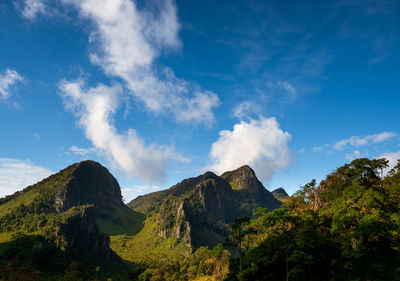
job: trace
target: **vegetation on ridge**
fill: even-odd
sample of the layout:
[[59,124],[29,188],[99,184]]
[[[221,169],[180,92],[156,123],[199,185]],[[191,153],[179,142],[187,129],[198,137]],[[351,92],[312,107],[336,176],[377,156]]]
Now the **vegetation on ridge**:
[[[84,166],[77,171],[81,164],[76,164],[38,183],[0,201],[0,238],[4,240],[0,245],[0,280],[117,280],[166,281],[179,280],[229,280],[233,281],[254,280],[280,281],[325,280],[400,280],[400,162],[383,177],[388,161],[383,159],[371,160],[363,158],[355,160],[337,169],[318,184],[313,180],[290,197],[285,197],[283,205],[271,212],[252,197],[264,192],[251,169],[246,167],[230,172],[221,177],[211,173],[185,180],[166,191],[135,201],[135,209],[145,205],[146,214],[141,214],[126,207],[121,200],[119,186],[105,168],[94,162],[82,162]],[[244,205],[237,205],[236,193],[242,195]],[[229,182],[237,182],[236,191]],[[85,194],[85,188],[97,194]],[[249,215],[248,210],[252,206],[256,207]],[[215,241],[225,242],[215,246]],[[213,247],[203,247],[201,242]]]

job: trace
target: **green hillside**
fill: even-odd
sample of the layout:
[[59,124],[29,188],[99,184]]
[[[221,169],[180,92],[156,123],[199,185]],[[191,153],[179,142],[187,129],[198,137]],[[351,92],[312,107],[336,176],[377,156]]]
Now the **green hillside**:
[[[58,251],[56,260],[64,265],[53,270],[50,275],[59,276],[63,275],[72,261],[87,264],[83,267],[95,270],[96,266],[103,266],[101,272],[88,273],[87,277],[91,278],[107,272],[109,266],[125,268],[121,260],[109,247],[109,238],[108,233],[115,234],[125,233],[132,234],[138,233],[143,226],[144,216],[130,209],[123,204],[119,185],[113,176],[101,165],[92,161],[85,161],[74,164],[47,178],[14,194],[0,199],[0,248],[1,254],[0,258],[3,264],[4,271],[0,271],[1,276],[17,276],[16,279],[30,276],[27,272],[37,272],[33,275],[39,279],[48,273],[43,273],[40,268],[33,266],[28,254],[35,245],[31,245],[25,250],[16,246],[21,252],[22,257],[7,261],[11,246],[18,241],[19,245],[32,240],[43,241],[38,243],[53,254]],[[114,278],[122,279],[126,277],[119,277],[111,272]],[[25,271],[14,270],[23,267]],[[127,269],[124,269],[122,275],[126,275]]]

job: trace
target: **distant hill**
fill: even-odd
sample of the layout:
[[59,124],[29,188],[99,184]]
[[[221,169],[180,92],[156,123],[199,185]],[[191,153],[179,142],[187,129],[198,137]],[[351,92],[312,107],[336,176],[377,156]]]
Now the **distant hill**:
[[151,216],[145,222],[155,226],[154,233],[165,239],[172,238],[178,243],[182,242],[189,249],[195,249],[201,246],[207,246],[212,247],[219,243],[223,243],[229,235],[229,224],[233,222],[235,218],[243,216],[251,216],[254,209],[258,207],[264,207],[270,210],[278,208],[281,204],[262,184],[257,178],[253,170],[248,166],[243,166],[236,170],[227,172],[219,177],[210,171],[197,177],[186,179],[166,190],[152,193],[136,198],[127,204],[135,211]]
[[285,189],[281,187],[276,189],[271,192],[276,199],[281,200],[286,198],[289,197],[289,196],[285,190],[283,190]]

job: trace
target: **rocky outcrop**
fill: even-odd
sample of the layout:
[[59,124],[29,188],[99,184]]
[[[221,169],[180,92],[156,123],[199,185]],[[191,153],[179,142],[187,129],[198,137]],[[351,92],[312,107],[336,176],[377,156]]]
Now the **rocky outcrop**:
[[287,197],[289,197],[289,196],[285,190],[283,190],[285,189],[281,187],[279,188],[278,188],[272,191],[273,196],[279,200],[283,199]]
[[[211,172],[206,173],[197,177],[186,179],[166,190],[141,197],[132,201],[128,206],[135,206],[136,210],[141,209],[153,210],[157,219],[158,235],[164,238],[172,237],[182,241],[191,248],[196,248],[202,246],[214,246],[218,243],[222,243],[229,236],[229,225],[238,217],[251,216],[254,209],[258,207],[264,207],[272,210],[280,206],[281,202],[275,199],[271,193],[267,190],[257,178],[253,170],[248,166],[243,166],[237,170],[225,173],[220,177]],[[146,205],[142,209],[142,204]],[[145,201],[147,196],[149,200]]]
[[111,175],[107,169],[98,163],[93,161],[84,161],[77,164],[73,172],[71,178],[56,198],[57,212],[63,212],[74,206],[78,206],[86,204],[93,204],[98,214],[101,215],[103,211],[118,206],[124,206],[122,199],[120,187],[116,179]]
[[236,198],[241,202],[242,208],[246,212],[248,216],[251,216],[252,212],[255,208],[260,206],[272,210],[279,208],[282,203],[273,196],[271,192],[269,192],[257,178],[254,172],[249,166],[245,165],[233,171],[226,172],[220,176],[228,181],[232,187],[232,189],[236,191]]
[[54,227],[55,231],[54,236],[59,247],[64,250],[69,251],[76,251],[91,258],[93,260],[98,260],[102,263],[107,262],[115,262],[119,261],[118,256],[109,248],[110,239],[108,234],[100,234],[96,222],[95,210],[93,205],[84,205],[77,207],[73,207],[64,213],[59,215],[59,219],[55,223]]

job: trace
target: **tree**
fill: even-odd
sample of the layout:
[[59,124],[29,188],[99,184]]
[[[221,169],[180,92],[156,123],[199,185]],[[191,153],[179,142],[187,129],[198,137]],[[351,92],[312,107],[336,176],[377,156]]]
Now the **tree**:
[[250,220],[250,218],[246,216],[246,217],[237,218],[234,223],[230,225],[231,229],[230,238],[238,245],[239,257],[240,261],[239,266],[240,273],[242,270],[242,255],[243,257],[242,243],[244,239],[246,233],[245,226],[247,226]]

